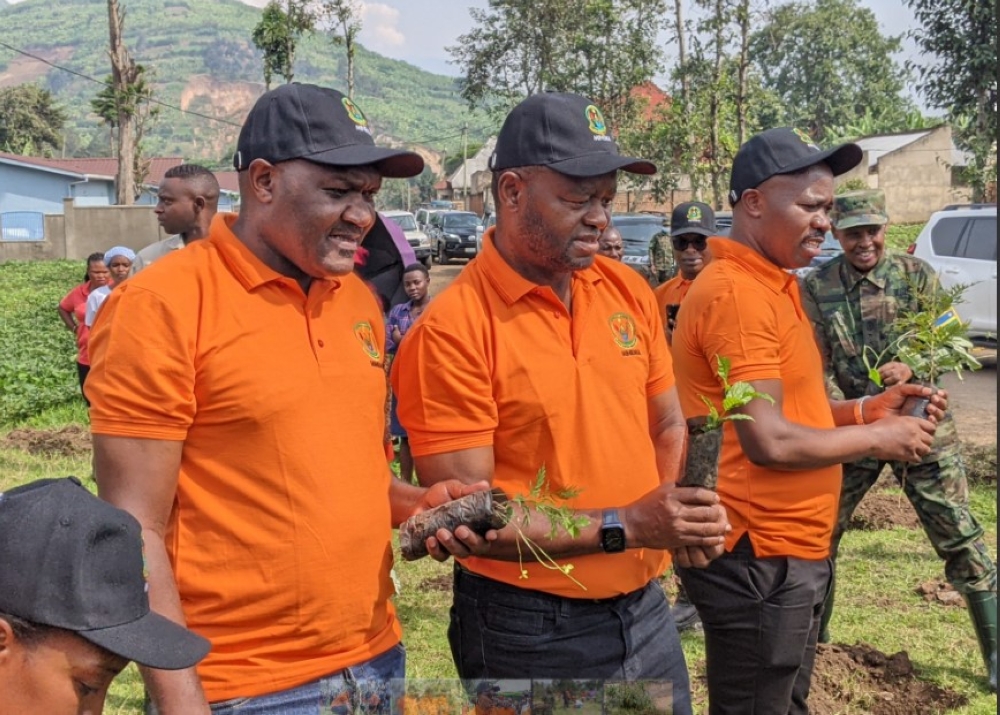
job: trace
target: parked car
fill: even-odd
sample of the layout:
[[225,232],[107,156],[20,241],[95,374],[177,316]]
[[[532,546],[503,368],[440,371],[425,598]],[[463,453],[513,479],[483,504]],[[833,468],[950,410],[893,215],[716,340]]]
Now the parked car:
[[972,337],[995,342],[997,326],[997,204],[978,204],[963,206],[950,206],[933,214],[907,252],[926,261],[934,268],[943,287],[947,289],[959,285],[967,286],[962,302],[956,307],[961,318],[969,323],[969,332]]
[[732,211],[719,211],[715,213],[716,219],[716,231],[718,236],[728,236],[733,222],[733,216]]
[[435,260],[442,265],[447,265],[452,258],[474,258],[477,253],[477,230],[481,225],[479,217],[475,213],[463,211],[442,211],[431,216],[428,231]]
[[655,234],[665,229],[664,218],[656,214],[637,214],[616,214],[612,216],[612,223],[622,235],[624,247],[622,262],[635,269],[648,280],[651,276],[650,267],[650,241]]
[[431,245],[428,236],[417,225],[414,215],[406,211],[386,211],[380,212],[383,217],[396,223],[404,233],[418,260],[428,267],[431,265]]
[[418,228],[426,233],[428,231],[431,217],[436,214],[444,211],[448,209],[437,208],[425,206],[420,206],[415,213],[415,220]]
[[819,266],[840,255],[843,251],[840,243],[834,236],[831,231],[827,231],[820,249],[822,253],[818,256],[814,257],[808,266],[801,268],[792,270],[791,272],[801,277],[803,277]]

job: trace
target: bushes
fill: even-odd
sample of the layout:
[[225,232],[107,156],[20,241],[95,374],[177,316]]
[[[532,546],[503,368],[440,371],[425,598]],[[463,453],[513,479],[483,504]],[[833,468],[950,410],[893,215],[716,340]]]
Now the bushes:
[[75,367],[75,339],[59,319],[57,304],[71,288],[82,281],[86,269],[83,261],[14,262],[0,264],[0,349],[0,426],[9,427],[46,410],[80,400]]

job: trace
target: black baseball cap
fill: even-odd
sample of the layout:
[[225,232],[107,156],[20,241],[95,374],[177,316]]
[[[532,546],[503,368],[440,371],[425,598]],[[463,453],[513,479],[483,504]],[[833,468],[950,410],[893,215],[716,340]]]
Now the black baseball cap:
[[489,168],[494,172],[522,166],[544,166],[566,175],[579,178],[597,176],[619,170],[639,174],[650,175],[656,173],[656,166],[649,161],[620,155],[602,112],[590,99],[577,94],[546,92],[530,96],[512,109],[505,120],[498,136],[495,149],[489,160]]
[[255,102],[241,129],[233,162],[237,171],[246,170],[254,159],[263,159],[271,163],[295,159],[303,159],[326,165],[347,167],[372,165],[386,178],[405,178],[420,175],[424,165],[422,157],[413,152],[376,146],[366,117],[356,102],[336,90],[309,84],[289,83],[267,92]]
[[75,478],[40,480],[0,493],[0,611],[41,625],[68,630],[115,654],[148,667],[171,670],[192,667],[209,652],[210,642],[168,619],[150,611],[140,524],[129,514],[92,495]]
[[696,234],[707,237],[717,235],[714,210],[707,204],[700,202],[685,202],[678,205],[673,209],[670,227],[670,236],[676,236],[688,233]]
[[766,130],[752,137],[740,147],[734,159],[731,175],[729,198],[731,205],[736,205],[746,190],[755,188],[773,176],[794,173],[820,163],[827,163],[835,176],[845,173],[860,163],[863,153],[858,144],[846,143],[824,151],[802,130],[789,127],[780,127]]

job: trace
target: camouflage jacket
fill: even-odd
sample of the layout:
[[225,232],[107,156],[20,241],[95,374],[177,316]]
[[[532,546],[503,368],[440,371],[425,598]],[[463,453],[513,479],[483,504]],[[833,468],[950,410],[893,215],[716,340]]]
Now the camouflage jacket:
[[674,260],[673,249],[668,229],[657,233],[651,238],[649,248],[650,270],[654,283],[660,284],[670,279],[677,273],[677,268]]
[[[920,293],[935,289],[937,282],[933,269],[922,260],[905,254],[886,254],[868,274],[861,274],[841,255],[808,274],[802,281],[801,295],[803,307],[813,325],[818,345],[823,358],[827,391],[832,399],[843,400],[879,393],[883,390],[870,381],[864,355],[872,367],[896,360],[897,356],[890,347],[898,337],[891,327],[897,315],[918,310]],[[935,451],[958,444],[954,424],[949,415],[939,426],[935,441]]]

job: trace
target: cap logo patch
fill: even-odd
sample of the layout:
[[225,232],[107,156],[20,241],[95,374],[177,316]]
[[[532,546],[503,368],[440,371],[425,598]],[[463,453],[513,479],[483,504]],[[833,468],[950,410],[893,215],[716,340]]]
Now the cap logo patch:
[[609,325],[611,329],[615,343],[621,348],[626,350],[635,347],[638,341],[638,336],[635,322],[630,314],[619,312],[612,315],[609,319]]
[[820,148],[816,145],[811,137],[807,133],[802,130],[798,128],[791,129],[795,135],[804,143],[812,149],[816,151],[820,151]]
[[702,220],[702,212],[698,206],[691,206],[688,210],[686,216],[687,221],[700,223]]
[[343,97],[341,101],[346,111],[348,117],[357,125],[356,130],[371,134],[366,117],[358,105],[348,97]]
[[601,110],[596,106],[592,104],[587,106],[585,110],[588,123],[588,127],[593,134],[604,137],[607,133],[607,127]]
[[361,344],[362,348],[371,361],[379,361],[381,357],[380,351],[375,339],[374,332],[370,324],[366,321],[355,323],[354,330],[354,334]]

